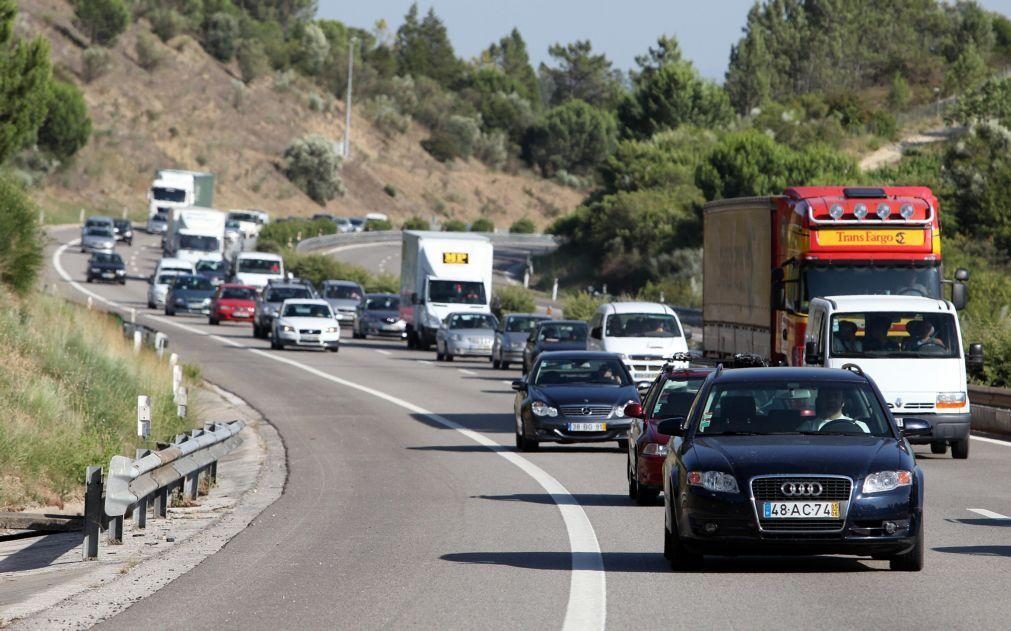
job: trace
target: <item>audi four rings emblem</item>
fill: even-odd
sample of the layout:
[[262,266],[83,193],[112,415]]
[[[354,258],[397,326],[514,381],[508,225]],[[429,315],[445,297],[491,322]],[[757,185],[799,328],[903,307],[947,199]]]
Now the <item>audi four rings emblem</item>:
[[786,482],[781,485],[781,491],[784,495],[792,497],[795,496],[818,496],[822,494],[823,490],[822,484],[815,482]]

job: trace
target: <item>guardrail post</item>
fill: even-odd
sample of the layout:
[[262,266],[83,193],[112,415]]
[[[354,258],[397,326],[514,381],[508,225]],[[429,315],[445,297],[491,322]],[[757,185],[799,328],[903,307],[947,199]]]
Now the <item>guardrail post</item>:
[[84,561],[96,559],[98,555],[98,542],[102,526],[103,500],[102,496],[103,492],[102,467],[87,467],[86,471],[85,512],[84,524],[83,557]]
[[118,516],[109,518],[109,523],[107,543],[110,545],[121,545],[123,537],[124,516]]
[[185,490],[184,492],[186,497],[191,500],[196,500],[198,496],[200,470],[198,469],[185,477]]
[[[138,529],[145,529],[148,509],[149,497],[146,496],[139,499],[133,513],[134,514],[135,526]],[[151,452],[147,449],[139,448],[136,451],[136,459],[140,459],[146,456]]]
[[217,469],[218,461],[213,461],[208,467],[208,474],[209,478],[208,481],[210,486],[216,485],[217,473]]
[[154,492],[153,503],[153,513],[155,518],[166,518],[170,494],[170,487],[164,487]]

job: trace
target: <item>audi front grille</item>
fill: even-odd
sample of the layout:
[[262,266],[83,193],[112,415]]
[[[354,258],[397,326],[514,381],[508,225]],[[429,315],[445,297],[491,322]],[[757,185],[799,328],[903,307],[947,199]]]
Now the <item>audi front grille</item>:
[[[844,527],[854,485],[850,478],[841,476],[785,475],[772,475],[753,478],[750,483],[751,487],[753,505],[760,529],[764,532],[779,533],[808,533],[812,534],[840,532]],[[794,501],[826,501],[839,502],[840,519],[763,518],[762,502],[792,502]]]

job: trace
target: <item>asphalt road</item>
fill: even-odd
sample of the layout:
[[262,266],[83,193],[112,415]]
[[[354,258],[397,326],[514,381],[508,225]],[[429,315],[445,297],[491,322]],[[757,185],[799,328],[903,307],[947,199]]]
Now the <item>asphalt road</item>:
[[[132,280],[125,286],[83,285],[84,255],[52,245],[46,281],[68,297],[84,301],[83,289],[112,302],[116,308],[137,308],[141,321],[164,331],[183,361],[201,364],[205,377],[242,396],[276,425],[287,447],[290,476],[283,496],[240,535],[193,570],[106,623],[108,629],[147,625],[187,629],[368,628],[603,628],[855,628],[860,627],[1007,628],[1010,611],[1011,537],[1011,512],[1011,444],[975,439],[968,462],[933,456],[924,448],[916,448],[926,475],[926,569],[918,574],[890,573],[886,562],[837,557],[791,558],[710,558],[703,573],[671,573],[662,557],[662,507],[637,507],[626,498],[625,455],[612,446],[561,446],[521,455],[513,451],[511,372],[495,371],[485,362],[434,363],[434,353],[408,352],[400,342],[347,340],[338,354],[308,351],[272,351],[244,325],[211,326],[196,316],[169,318],[144,308],[146,283]],[[132,248],[123,248],[132,274],[149,274],[157,257],[153,239],[140,234]],[[53,257],[79,285],[73,286],[53,269]],[[60,244],[75,238],[75,229],[55,232]]]

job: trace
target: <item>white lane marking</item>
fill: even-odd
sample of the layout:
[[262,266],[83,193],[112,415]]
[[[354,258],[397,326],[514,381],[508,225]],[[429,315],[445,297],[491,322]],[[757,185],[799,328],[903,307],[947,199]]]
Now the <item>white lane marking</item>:
[[387,247],[400,247],[400,242],[375,242],[373,243],[356,244],[339,246],[332,248],[323,252],[323,254],[327,255],[343,251],[356,249],[380,247],[386,246]]
[[377,353],[384,355],[391,355],[391,352],[386,350],[380,349],[375,349]]
[[1003,446],[1007,447],[1011,447],[1011,442],[1003,440],[995,439],[984,437],[972,435],[969,437],[975,440]]
[[458,373],[459,372],[466,375],[477,375],[477,373],[467,369],[458,369]]
[[[551,496],[562,516],[570,543],[571,564],[570,591],[563,626],[564,631],[604,630],[606,622],[606,576],[599,544],[593,526],[583,509],[568,490],[552,476],[532,462],[482,434],[406,401],[366,386],[333,376],[291,359],[244,345],[229,339],[214,335],[164,317],[144,313],[139,315],[236,347],[248,348],[250,352],[277,362],[285,363],[326,380],[365,393],[422,416],[455,431],[494,452],[529,475]],[[91,292],[72,280],[60,264],[59,258],[71,243],[57,249],[53,256],[54,266],[62,277],[75,288],[114,307],[124,308],[118,304]],[[420,363],[431,364],[425,360],[419,360]]]
[[986,509],[970,508],[966,510],[973,512],[986,518],[997,520],[1011,520],[1011,517],[1006,516]]
[[426,365],[432,365],[432,362],[427,360],[417,360],[419,364],[420,363]]
[[512,385],[512,381],[504,380],[503,380],[500,382],[506,385]]

